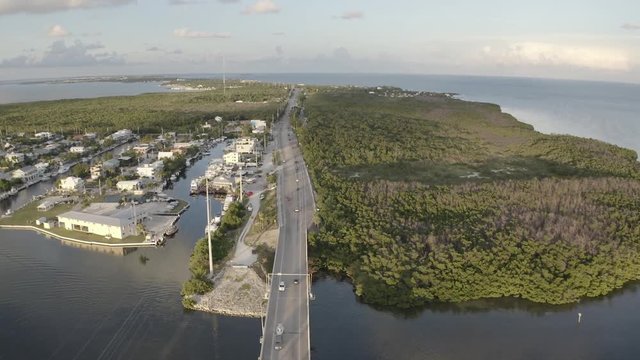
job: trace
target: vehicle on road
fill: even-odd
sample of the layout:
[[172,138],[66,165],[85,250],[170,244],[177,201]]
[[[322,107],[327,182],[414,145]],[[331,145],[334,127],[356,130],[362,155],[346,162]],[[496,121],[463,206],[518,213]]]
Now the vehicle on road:
[[275,346],[274,347],[275,350],[281,350],[282,348],[284,328],[284,327],[281,323],[276,326]]
[[299,280],[298,279],[294,279],[293,282],[295,285],[299,284]]
[[284,281],[280,281],[279,285],[278,290],[283,292],[284,290],[285,292],[285,285]]
[[294,212],[298,213],[299,211],[299,209],[295,209]]
[[263,193],[261,193],[259,197],[260,201],[261,200],[265,198],[265,194]]

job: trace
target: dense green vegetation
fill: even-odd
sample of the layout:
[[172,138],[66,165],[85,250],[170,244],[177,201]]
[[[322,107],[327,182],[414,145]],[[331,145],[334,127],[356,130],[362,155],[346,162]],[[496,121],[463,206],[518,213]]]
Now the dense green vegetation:
[[155,93],[136,96],[127,96],[49,101],[0,105],[0,127],[11,132],[21,132],[42,131],[48,129],[58,132],[62,130],[67,133],[74,133],[88,131],[103,134],[123,128],[127,128],[144,133],[158,133],[163,129],[167,131],[201,131],[200,125],[207,121],[212,122],[215,116],[221,116],[225,120],[270,119],[287,95],[287,91],[284,87],[261,83],[229,82],[225,96],[221,88],[214,90],[173,93]]
[[353,281],[356,293],[369,303],[401,307],[410,307],[434,301],[452,301],[509,296],[556,304],[574,302],[583,297],[599,296],[640,277],[640,169],[635,152],[595,140],[541,134],[502,111],[495,105],[460,101],[440,94],[414,94],[388,88],[381,90],[341,88],[322,90],[308,95],[305,106],[308,123],[295,122],[305,157],[314,181],[319,208],[320,231],[310,237],[310,250],[315,266],[348,275]]
[[[205,294],[213,289],[213,284],[209,276],[209,261],[208,238],[204,237],[197,241],[189,261],[189,269],[191,273],[191,277],[183,285],[181,293],[184,307],[190,309],[193,305],[193,301],[189,296],[195,294]],[[244,208],[239,202],[234,202],[229,207],[222,219],[221,226],[211,235],[212,247],[212,255],[213,263],[216,265],[226,258],[231,250],[234,246],[235,237],[232,231],[237,229],[242,225],[245,214]]]

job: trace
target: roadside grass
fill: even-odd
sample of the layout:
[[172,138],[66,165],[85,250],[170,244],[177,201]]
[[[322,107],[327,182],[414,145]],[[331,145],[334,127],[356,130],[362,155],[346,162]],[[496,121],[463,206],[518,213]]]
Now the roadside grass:
[[[259,235],[271,229],[277,228],[277,220],[276,197],[276,190],[269,190],[264,192],[265,198],[261,200],[261,203],[259,211],[252,225],[247,237],[252,237],[257,236],[256,241],[259,237]],[[252,243],[247,245],[253,245]]]

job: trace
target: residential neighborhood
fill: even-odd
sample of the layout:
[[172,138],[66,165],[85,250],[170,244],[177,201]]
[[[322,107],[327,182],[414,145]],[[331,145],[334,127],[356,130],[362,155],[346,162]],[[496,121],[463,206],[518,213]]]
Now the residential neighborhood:
[[[0,163],[0,189],[2,198],[9,197],[41,181],[50,180],[55,184],[45,195],[39,196],[13,217],[19,225],[36,223],[41,228],[61,236],[114,242],[161,244],[165,236],[175,231],[174,223],[188,206],[186,202],[166,196],[163,191],[170,183],[176,181],[188,166],[192,164],[213,146],[222,143],[224,154],[210,162],[205,176],[197,179],[197,186],[200,190],[206,177],[213,193],[234,194],[243,184],[255,181],[248,176],[250,167],[256,167],[261,162],[264,149],[266,122],[259,120],[251,120],[232,125],[245,127],[243,134],[232,133],[230,139],[222,138],[213,139],[205,134],[189,134],[163,133],[159,135],[135,134],[130,130],[122,129],[100,138],[95,133],[62,135],[45,131],[28,134],[15,134],[1,139],[5,145]],[[2,220],[10,219],[13,214],[5,214]]]

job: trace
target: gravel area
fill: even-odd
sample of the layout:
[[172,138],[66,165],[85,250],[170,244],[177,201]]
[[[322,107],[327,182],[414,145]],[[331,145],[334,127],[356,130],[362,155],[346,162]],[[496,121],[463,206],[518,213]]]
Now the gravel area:
[[237,267],[227,266],[218,274],[214,280],[214,289],[210,292],[204,295],[193,295],[195,302],[194,309],[204,311],[232,316],[251,317],[257,317],[264,316],[267,302],[264,298],[266,290],[266,284],[256,273],[253,269],[244,267]]

